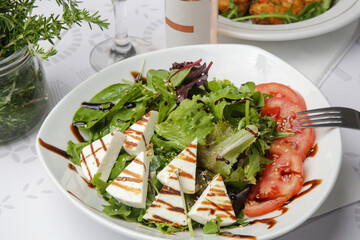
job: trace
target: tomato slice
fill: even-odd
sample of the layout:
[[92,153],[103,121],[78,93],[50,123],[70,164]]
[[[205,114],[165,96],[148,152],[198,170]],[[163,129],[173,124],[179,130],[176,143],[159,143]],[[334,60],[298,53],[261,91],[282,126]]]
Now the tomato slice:
[[315,141],[315,133],[314,129],[307,128],[301,129],[300,129],[296,132],[294,136],[291,136],[278,139],[288,144],[298,151],[298,152],[301,156],[303,161],[306,159],[309,153],[314,145]]
[[291,101],[297,105],[302,111],[306,110],[306,105],[305,101],[301,95],[289,87],[285,85],[278,83],[265,83],[257,85],[256,86],[256,91],[260,91],[261,93],[270,94],[274,96],[275,97],[281,98],[285,98]]
[[304,129],[298,128],[298,124],[296,118],[296,112],[301,111],[300,107],[296,104],[285,98],[272,97],[267,99],[261,113],[264,117],[264,115],[270,116],[275,119],[278,125],[277,131],[294,132],[296,135],[288,137],[280,138],[286,143],[287,143],[296,149],[300,154],[303,160],[305,160],[309,152],[313,146],[315,142],[315,133],[314,129]]
[[289,145],[281,141],[275,140],[271,145],[268,157],[273,160],[273,163],[267,164],[264,170],[257,180],[257,184],[252,187],[248,196],[246,203],[245,202],[244,214],[250,217],[253,217],[265,214],[273,211],[279,208],[288,200],[295,195],[301,190],[304,180],[302,163],[302,159],[299,153]]
[[295,120],[296,116],[296,112],[302,111],[302,110],[298,105],[287,99],[285,98],[273,97],[265,100],[265,104],[261,112],[261,115],[264,116],[266,115],[271,117],[274,118],[277,123],[278,127],[277,130],[280,131],[285,131],[289,132],[290,131],[294,132],[298,130],[299,130],[297,126],[297,121],[293,122]]

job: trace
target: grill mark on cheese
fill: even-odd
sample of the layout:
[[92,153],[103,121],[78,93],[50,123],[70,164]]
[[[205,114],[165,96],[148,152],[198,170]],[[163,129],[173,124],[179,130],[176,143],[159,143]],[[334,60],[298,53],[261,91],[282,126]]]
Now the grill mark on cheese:
[[181,196],[181,192],[166,185],[161,189],[161,191],[159,193],[170,195]]
[[167,209],[170,211],[175,212],[183,214],[185,214],[185,210],[183,208],[179,207],[171,207]]
[[[178,168],[179,174],[179,176],[190,179],[195,180],[195,179],[193,175],[186,172]],[[170,164],[168,166],[171,170],[171,171],[169,171],[167,172],[172,172],[172,169],[173,170],[177,168],[176,167]]]
[[135,148],[139,145],[138,144],[130,141],[125,141],[124,144],[126,148],[131,149]]
[[179,169],[179,176],[194,180],[195,180],[194,176],[190,174]]
[[207,195],[207,196],[212,197],[219,197],[217,196],[222,197],[226,197],[227,195],[223,190],[222,194],[221,192],[216,193],[212,192],[210,194],[210,191]]
[[127,191],[132,192],[136,194],[141,194],[141,190],[140,189],[127,186],[124,185],[120,183],[114,181],[112,184],[123,189]]
[[138,130],[132,129],[130,126],[125,132],[124,130],[124,134],[129,135],[131,136],[135,134],[136,135],[140,135],[143,133],[140,131],[136,131]]
[[138,159],[136,158],[132,161],[143,166],[146,172],[146,167],[144,163]]
[[85,158],[83,152],[81,152],[81,161],[84,163],[88,173],[90,180],[91,182],[92,178],[89,167],[88,166]]
[[184,208],[178,207],[176,207],[165,201],[160,199],[157,199],[156,201],[157,203],[161,203],[168,206],[167,210],[179,213],[181,213],[185,214],[185,212]]
[[223,180],[223,179],[220,174],[216,179],[216,181],[222,182]]
[[150,207],[155,208],[161,208],[161,205],[159,205],[152,203]]
[[195,148],[196,150],[197,146],[198,145],[190,143],[188,146],[190,148]]
[[170,176],[169,179],[173,180],[177,180],[179,178],[172,176]]
[[190,162],[191,163],[195,163],[197,162],[196,158],[193,158],[182,153],[177,157],[180,159],[184,161]]
[[[186,152],[194,158],[196,159],[197,156],[191,151],[189,147],[187,147],[186,150]],[[196,149],[196,148],[195,147],[195,149]]]
[[152,215],[153,219],[148,219],[148,221],[152,221],[156,222],[165,223],[163,222],[170,224],[174,226],[180,226],[180,225],[171,221],[167,219],[157,215],[153,215],[153,217]]
[[228,217],[228,215],[224,214],[218,214],[215,216],[218,216],[222,219],[224,219]]
[[223,193],[224,193],[224,190],[215,188],[210,188],[210,192]]
[[97,157],[93,147],[93,145],[91,142],[90,146],[91,152],[94,157],[94,158],[96,162],[97,167],[99,167],[100,163],[98,158]]
[[104,150],[104,151],[108,151],[107,150],[106,146],[102,138],[100,138],[100,140],[102,147]]
[[[143,132],[135,130],[130,127],[123,133],[126,135],[138,141],[142,138],[144,142],[144,143],[147,147],[147,143],[144,135]],[[135,148],[139,145],[138,144],[128,140],[125,140],[124,145],[125,143],[125,147],[130,149]]]
[[127,135],[133,138],[134,139],[139,141],[141,138],[142,137],[134,134],[130,135]]
[[[227,204],[217,204],[217,206],[218,206],[222,209],[224,209],[230,211],[233,209],[231,204],[229,203]],[[213,202],[207,199],[204,200],[206,201],[200,202],[204,205],[214,205],[211,203]]]
[[203,207],[202,208],[198,208],[197,211],[210,211],[210,214],[213,215],[215,214],[215,209],[211,208],[207,208]]
[[146,118],[142,117],[141,119],[136,122],[136,124],[143,126],[146,126],[148,122],[148,118]]
[[[94,153],[96,153],[102,149],[104,148],[101,147],[99,148],[95,150],[94,149]],[[85,156],[85,159],[95,154],[91,153],[89,155]]]
[[141,133],[141,135],[143,139],[145,146],[148,147],[145,137],[143,133]]
[[126,169],[124,169],[122,173],[126,174],[138,179],[142,179],[142,176],[136,173],[130,171]]
[[219,205],[207,199],[206,200],[214,207],[215,207],[216,210],[218,210],[222,211],[228,215],[222,218],[228,217],[232,219],[232,220],[236,220],[236,217],[231,213],[228,211],[233,211],[232,205]]
[[129,182],[133,182],[140,183],[144,180],[141,178],[142,179],[127,177],[117,177],[116,180],[118,181]]
[[183,189],[186,190],[188,194],[192,194],[196,192],[193,190],[187,189]]

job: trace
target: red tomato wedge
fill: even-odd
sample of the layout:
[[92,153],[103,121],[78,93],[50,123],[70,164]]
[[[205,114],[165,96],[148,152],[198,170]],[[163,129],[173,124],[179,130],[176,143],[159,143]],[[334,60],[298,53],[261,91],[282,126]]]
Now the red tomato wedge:
[[302,111],[306,110],[306,105],[305,101],[301,95],[289,87],[279,83],[264,83],[262,84],[256,85],[256,91],[260,91],[261,93],[270,94],[274,96],[275,97],[281,98],[285,98],[291,101],[297,105]]
[[273,160],[273,163],[266,165],[264,170],[257,180],[257,184],[252,187],[248,196],[246,203],[245,202],[244,214],[250,217],[256,217],[273,211],[279,208],[288,200],[299,192],[302,187],[304,179],[303,174],[302,159],[298,152],[286,143],[276,140],[271,144],[271,148],[269,150],[269,158]]
[[262,116],[266,115],[274,118],[278,125],[277,131],[294,132],[296,135],[280,139],[287,143],[297,150],[301,156],[304,161],[312,148],[314,144],[315,140],[315,133],[314,129],[302,129],[298,128],[298,124],[296,118],[296,112],[301,111],[300,107],[296,104],[285,98],[272,97],[265,100],[265,105],[261,112]]

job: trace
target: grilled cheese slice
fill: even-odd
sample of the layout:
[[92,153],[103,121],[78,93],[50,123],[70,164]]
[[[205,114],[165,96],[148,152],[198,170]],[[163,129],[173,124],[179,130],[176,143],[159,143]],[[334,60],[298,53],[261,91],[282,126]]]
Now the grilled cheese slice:
[[146,151],[146,147],[149,143],[153,135],[154,131],[154,126],[157,122],[158,116],[158,111],[151,111],[146,113],[142,118],[128,128],[124,133],[126,135],[126,139],[123,146],[127,153],[131,155],[138,155],[141,151]]
[[149,163],[149,159],[144,152],[141,152],[119,175],[105,190],[116,199],[121,202],[129,206],[137,208],[146,208],[146,202],[148,185]]
[[81,163],[81,167],[83,172],[86,179],[91,182],[95,174],[101,172],[100,180],[107,181],[113,166],[116,161],[125,139],[125,135],[120,132],[114,131],[86,146],[82,150],[80,154]]
[[175,169],[170,175],[166,183],[161,190],[151,205],[147,210],[143,218],[148,221],[154,222],[165,223],[175,226],[182,226],[187,225],[187,221],[186,208],[185,202],[184,195],[182,191],[177,169]]
[[189,212],[188,216],[197,222],[204,224],[209,221],[216,219],[217,215],[221,218],[220,226],[225,226],[230,225],[236,222],[236,218],[230,198],[229,198],[222,178],[220,174],[217,174],[210,183],[193,206]]
[[158,173],[157,178],[161,183],[165,184],[169,176],[174,169],[178,169],[179,173],[179,176],[183,192],[189,194],[194,194],[195,192],[196,167],[197,165],[197,137],[176,157],[163,169]]

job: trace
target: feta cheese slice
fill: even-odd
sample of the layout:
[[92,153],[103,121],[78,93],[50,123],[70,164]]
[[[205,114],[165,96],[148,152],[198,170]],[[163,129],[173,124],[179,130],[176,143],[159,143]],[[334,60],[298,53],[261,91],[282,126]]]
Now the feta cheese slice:
[[125,135],[120,132],[114,131],[86,146],[82,150],[80,154],[81,163],[81,167],[83,172],[86,179],[91,182],[95,174],[101,172],[100,180],[107,181],[113,166],[116,161],[125,139]]
[[128,128],[124,133],[126,135],[126,139],[124,143],[124,148],[128,154],[132,155],[136,155],[143,151],[146,151],[146,147],[149,143],[153,135],[154,131],[154,126],[157,122],[158,116],[158,111],[151,111],[146,113],[142,118]]
[[194,194],[195,192],[196,167],[197,165],[197,138],[196,138],[176,157],[164,168],[158,173],[157,178],[161,183],[165,184],[170,174],[174,169],[178,169],[179,173],[179,176],[183,192],[189,194]]
[[231,201],[227,193],[225,185],[222,178],[220,174],[217,174],[210,183],[189,211],[188,216],[197,222],[204,224],[209,221],[215,219],[218,215],[221,219],[220,226],[225,226],[233,224],[236,220],[235,214],[232,205]]
[[106,189],[106,191],[119,201],[129,206],[137,208],[146,208],[146,202],[148,185],[149,163],[149,159],[144,152],[141,152],[119,175]]
[[147,210],[143,218],[146,220],[154,222],[165,223],[175,226],[182,226],[187,225],[186,207],[185,202],[184,195],[181,188],[181,184],[179,180],[178,171],[176,168],[170,175],[166,183],[161,190],[151,205]]

